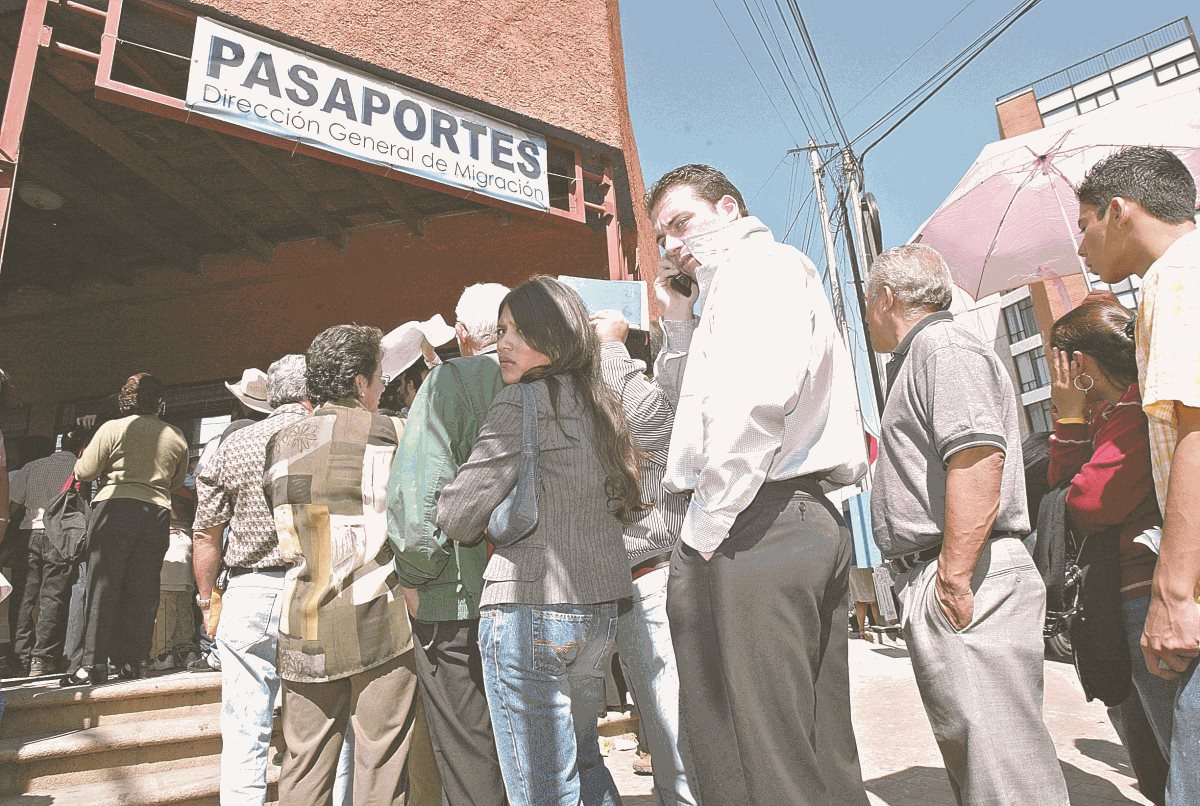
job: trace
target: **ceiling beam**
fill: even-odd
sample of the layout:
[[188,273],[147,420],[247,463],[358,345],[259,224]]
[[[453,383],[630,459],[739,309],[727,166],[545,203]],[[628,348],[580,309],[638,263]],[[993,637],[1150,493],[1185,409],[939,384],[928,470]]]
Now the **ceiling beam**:
[[276,197],[340,250],[345,251],[348,245],[348,233],[333,221],[327,214],[311,197],[309,193],[291,173],[277,164],[273,155],[265,153],[266,149],[261,149],[237,142],[226,135],[212,134],[209,139],[242,166],[248,173],[259,181]]
[[222,205],[156,156],[139,145],[113,124],[54,80],[43,74],[35,84],[32,100],[65,125],[106,153],[192,214],[229,239],[244,246],[265,262],[273,256],[274,246],[224,210]]
[[399,181],[364,172],[361,174],[368,184],[381,196],[387,204],[408,226],[413,233],[418,236],[425,236],[425,218],[417,209],[403,183]]
[[70,199],[71,203],[96,219],[102,226],[106,226],[137,242],[167,263],[195,270],[199,268],[201,255],[139,213],[128,200],[115,194],[106,193],[89,185],[76,177],[56,158],[47,154],[27,151],[22,157],[23,177],[34,179]]

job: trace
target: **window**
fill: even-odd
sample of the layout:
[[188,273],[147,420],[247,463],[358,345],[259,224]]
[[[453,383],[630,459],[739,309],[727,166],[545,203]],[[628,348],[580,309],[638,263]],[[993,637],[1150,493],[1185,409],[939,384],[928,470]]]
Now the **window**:
[[1039,346],[1033,350],[1019,354],[1014,357],[1021,385],[1021,392],[1025,393],[1040,388],[1049,384],[1049,377],[1048,366],[1043,347]]
[[1013,344],[1034,335],[1039,332],[1031,298],[1027,297],[1020,301],[1003,309],[1009,336],[1009,343]]
[[1031,433],[1041,433],[1053,431],[1053,424],[1050,413],[1051,403],[1051,399],[1046,399],[1029,405],[1025,407],[1026,412],[1029,422]]

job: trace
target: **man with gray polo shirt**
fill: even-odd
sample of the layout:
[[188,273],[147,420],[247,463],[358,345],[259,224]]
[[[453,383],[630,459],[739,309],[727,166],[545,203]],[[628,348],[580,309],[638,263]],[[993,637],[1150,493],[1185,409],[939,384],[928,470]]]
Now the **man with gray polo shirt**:
[[867,288],[867,316],[873,350],[893,353],[887,368],[888,396],[882,415],[880,449],[872,498],[873,535],[894,574],[902,608],[902,624],[917,683],[959,804],[1066,806],[1069,797],[1051,738],[1043,721],[1043,623],[1046,589],[1021,539],[1029,530],[1017,406],[1011,381],[991,348],[949,314],[953,285],[948,267],[935,249],[913,244],[887,250],[874,261]]

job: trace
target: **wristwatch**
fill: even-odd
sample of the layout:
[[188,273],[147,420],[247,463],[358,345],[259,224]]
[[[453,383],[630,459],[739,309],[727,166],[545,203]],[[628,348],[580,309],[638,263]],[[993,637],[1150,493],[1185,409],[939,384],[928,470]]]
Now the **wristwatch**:
[[196,602],[199,607],[203,609],[210,607],[211,603],[211,598],[207,599],[201,599],[198,593],[196,596]]

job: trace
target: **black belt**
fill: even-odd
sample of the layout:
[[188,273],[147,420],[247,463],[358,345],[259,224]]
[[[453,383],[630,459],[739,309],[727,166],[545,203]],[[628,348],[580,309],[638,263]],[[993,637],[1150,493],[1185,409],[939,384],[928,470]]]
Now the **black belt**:
[[274,566],[254,568],[238,567],[231,567],[227,568],[229,577],[232,578],[248,573],[262,573],[287,572],[288,566],[279,565]]
[[[897,556],[886,561],[893,573],[905,573],[920,565],[928,562],[939,556],[943,546],[939,545]],[[998,531],[990,534],[987,540],[990,541],[998,538],[1009,537],[1024,537],[1020,533],[1008,531]]]

